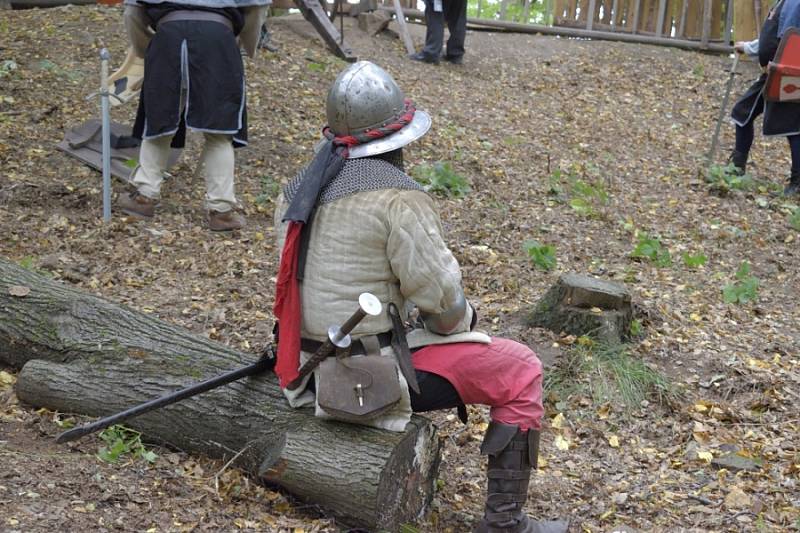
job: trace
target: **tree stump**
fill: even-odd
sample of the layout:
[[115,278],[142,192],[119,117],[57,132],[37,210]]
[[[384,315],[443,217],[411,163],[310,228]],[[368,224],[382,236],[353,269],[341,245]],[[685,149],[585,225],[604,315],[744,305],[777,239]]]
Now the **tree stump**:
[[[272,373],[250,377],[127,421],[127,425],[143,433],[150,440],[165,443],[186,451],[224,459],[235,457],[235,463],[253,475],[281,487],[301,499],[323,507],[346,524],[373,530],[397,531],[401,524],[416,521],[432,498],[439,461],[439,445],[435,427],[427,419],[415,416],[402,434],[318,419],[311,409],[295,410],[288,406]],[[256,356],[234,350],[157,319],[61,284],[0,259],[0,361],[21,369],[16,387],[18,397],[26,403],[64,412],[104,417],[200,381],[252,363]]]
[[561,276],[556,285],[550,288],[528,317],[528,325],[546,328],[558,333],[564,332],[575,335],[589,335],[603,342],[614,344],[621,342],[629,337],[633,313],[630,293],[624,285],[584,275],[566,274]]

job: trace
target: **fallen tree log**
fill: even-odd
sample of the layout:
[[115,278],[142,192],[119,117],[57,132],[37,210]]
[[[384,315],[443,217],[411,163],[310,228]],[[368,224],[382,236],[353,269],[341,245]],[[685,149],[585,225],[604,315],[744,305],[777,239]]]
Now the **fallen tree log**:
[[[310,411],[289,408],[272,373],[250,377],[125,422],[149,439],[189,451],[229,460],[266,482],[280,486],[301,499],[323,507],[346,524],[374,530],[398,531],[400,524],[416,520],[431,499],[439,463],[439,445],[434,426],[425,418],[415,416],[403,434],[320,420]],[[252,362],[256,356],[239,352],[158,319],[64,285],[0,259],[0,361],[21,369],[16,385],[18,398],[29,404],[69,413],[105,416]]]

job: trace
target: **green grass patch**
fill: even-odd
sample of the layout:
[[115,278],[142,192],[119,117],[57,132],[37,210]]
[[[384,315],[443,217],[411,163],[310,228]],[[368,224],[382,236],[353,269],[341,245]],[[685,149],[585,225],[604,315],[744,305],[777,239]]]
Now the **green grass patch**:
[[559,169],[552,172],[548,177],[548,188],[547,193],[552,196],[560,203],[567,203],[577,215],[589,218],[599,218],[601,214],[601,209],[609,203],[609,195],[599,175],[599,171],[596,167],[582,168],[573,167],[566,171]]
[[671,403],[679,397],[679,393],[669,379],[630,353],[627,344],[611,345],[596,342],[586,337],[581,337],[578,343],[565,352],[557,367],[545,375],[545,389],[550,393],[554,393],[561,402],[577,396],[589,397],[596,406],[608,402],[630,408],[639,407],[644,400],[653,401],[661,405]]
[[445,196],[457,198],[461,198],[467,195],[471,190],[468,180],[452,168],[449,163],[443,162],[437,162],[432,165],[422,165],[415,167],[412,173],[414,179],[424,187],[427,191]]
[[274,201],[280,192],[281,188],[280,183],[269,176],[262,176],[260,179],[260,193],[256,196],[255,201],[256,204],[261,205]]
[[555,254],[556,250],[555,245],[542,244],[534,240],[529,240],[524,243],[523,247],[529,258],[535,266],[543,270],[548,271],[553,270],[557,264],[557,259]]
[[792,213],[789,218],[789,223],[790,227],[797,231],[800,231],[800,208],[796,208]]
[[719,193],[724,194],[734,190],[747,191],[755,189],[757,185],[756,181],[747,173],[741,174],[732,162],[726,165],[712,165],[709,169],[706,175],[706,180],[712,190]]
[[687,268],[696,268],[702,266],[706,264],[708,259],[703,253],[694,254],[694,255],[684,252],[682,256],[684,264]]
[[636,232],[637,243],[634,249],[630,254],[631,258],[641,259],[645,259],[656,264],[658,267],[666,267],[672,264],[671,254],[667,248],[662,245],[659,239],[644,232]]
[[759,281],[755,276],[751,275],[751,267],[748,261],[743,261],[740,265],[735,275],[736,281],[723,287],[723,298],[726,303],[733,303],[742,304],[757,300],[758,295]]

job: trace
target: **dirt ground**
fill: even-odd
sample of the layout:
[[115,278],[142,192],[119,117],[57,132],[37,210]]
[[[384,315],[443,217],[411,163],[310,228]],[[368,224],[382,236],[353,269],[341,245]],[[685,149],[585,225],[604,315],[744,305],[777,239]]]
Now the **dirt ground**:
[[[724,88],[729,58],[673,49],[628,44],[470,31],[465,65],[422,65],[406,60],[401,41],[388,32],[370,39],[347,20],[346,36],[360,57],[383,65],[420,107],[433,113],[433,131],[405,152],[410,167],[444,161],[469,180],[472,190],[464,199],[439,198],[448,240],[463,268],[467,294],[479,311],[482,329],[531,343],[556,370],[562,349],[576,340],[525,326],[521,319],[562,272],[587,273],[626,283],[642,311],[642,333],[631,346],[632,354],[668,377],[682,395],[679,402],[644,401],[631,410],[614,401],[599,405],[585,395],[548,395],[541,468],[532,479],[528,512],[539,517],[571,517],[573,531],[600,532],[622,524],[644,531],[800,531],[800,443],[799,269],[797,200],[774,194],[789,172],[785,140],[757,138],[752,154],[755,188],[723,194],[709,189],[702,172]],[[324,123],[324,95],[344,63],[328,54],[308,24],[294,16],[271,21],[277,51],[247,62],[250,147],[237,152],[237,189],[247,209],[248,228],[230,235],[209,234],[203,218],[203,180],[193,172],[199,151],[196,138],[165,185],[157,218],[143,223],[116,215],[110,224],[101,223],[101,175],[53,149],[66,128],[97,114],[96,104],[84,99],[97,86],[98,45],[108,46],[117,64],[125,55],[119,8],[69,7],[2,13],[0,33],[0,258],[50,272],[55,278],[253,353],[270,340],[275,258],[271,197],[306,161]],[[340,531],[343,527],[321,511],[257,484],[219,462],[157,447],[155,464],[133,459],[110,465],[95,457],[101,443],[95,436],[66,447],[52,443],[66,415],[19,405],[12,388],[17,369],[5,368],[0,376],[0,531]],[[433,414],[445,441],[439,486],[431,511],[406,531],[467,532],[481,515],[485,480],[478,448],[488,415],[477,406],[466,429],[449,413]],[[721,293],[745,259],[760,282],[756,301],[726,304]],[[670,266],[631,257],[637,230],[656,236],[674,260]],[[522,248],[530,238],[556,247],[557,269],[538,270]],[[756,465],[753,470],[721,469],[710,462],[732,451]],[[576,197],[576,179],[605,191],[607,199]],[[740,94],[758,71],[753,64],[745,64],[733,90]],[[732,127],[724,124],[718,160],[732,149]],[[131,103],[112,112],[116,120],[130,121],[136,109]],[[685,266],[682,253],[706,255],[704,266]],[[411,25],[418,44],[424,28]]]

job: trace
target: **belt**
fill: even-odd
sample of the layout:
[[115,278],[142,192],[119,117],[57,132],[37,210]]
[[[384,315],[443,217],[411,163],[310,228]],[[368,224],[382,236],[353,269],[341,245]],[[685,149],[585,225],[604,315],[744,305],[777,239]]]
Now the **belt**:
[[158,25],[169,22],[176,21],[206,21],[215,22],[223,24],[233,31],[233,24],[227,16],[221,14],[208,11],[198,10],[189,10],[179,9],[171,11],[159,19]]
[[[314,353],[322,346],[323,342],[305,338],[301,338],[301,349],[305,352]],[[366,350],[361,340],[357,340],[352,341],[350,348],[350,355],[366,355]],[[392,331],[384,332],[374,336],[377,337],[380,347],[383,348],[391,345],[392,335]]]

